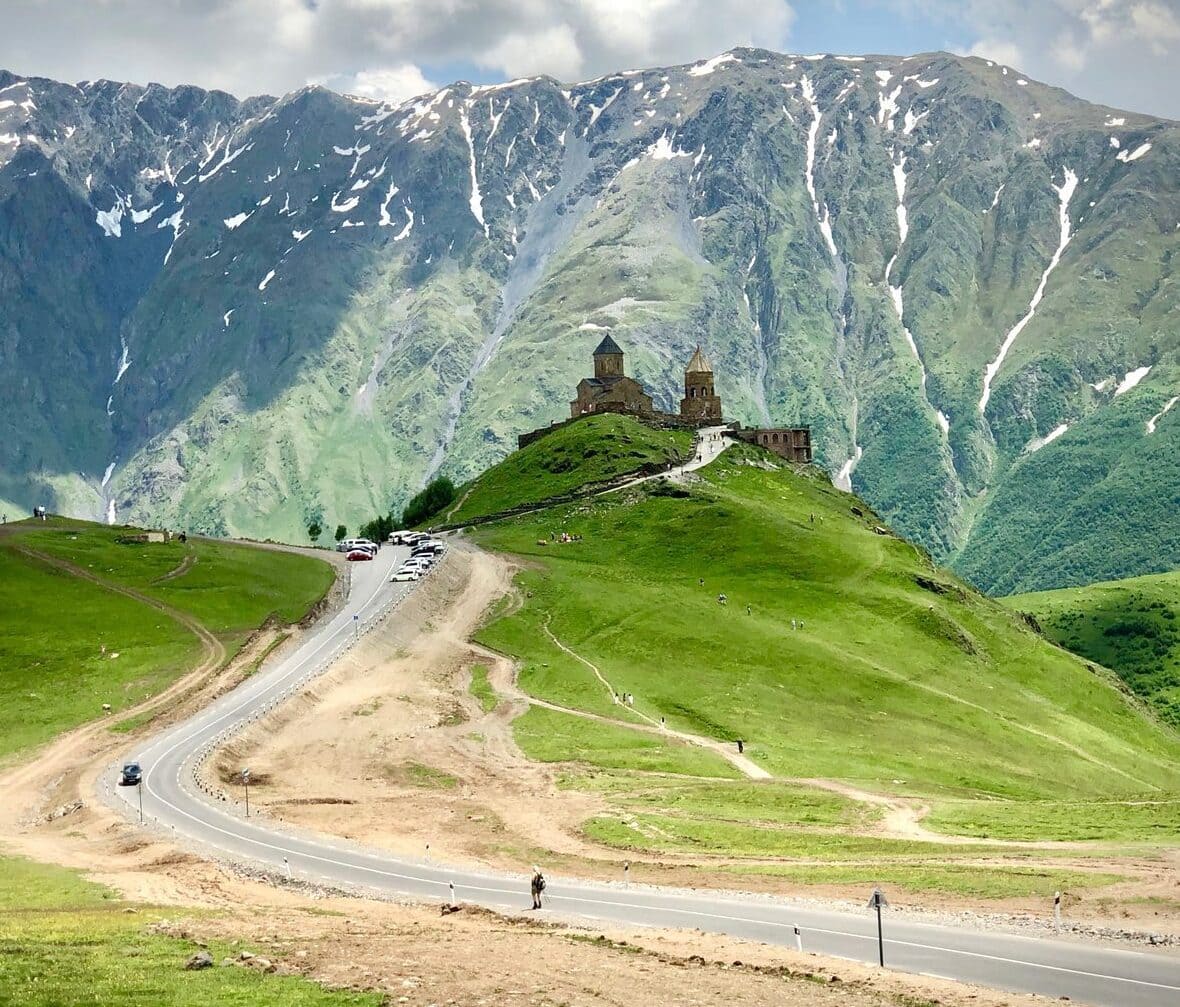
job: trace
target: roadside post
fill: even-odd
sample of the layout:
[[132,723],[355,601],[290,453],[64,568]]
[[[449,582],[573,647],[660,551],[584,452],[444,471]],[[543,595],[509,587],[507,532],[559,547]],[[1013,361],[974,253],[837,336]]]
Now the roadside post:
[[455,909],[456,906],[456,900],[455,887],[453,881],[449,883],[449,894],[450,906]]
[[354,640],[359,638],[359,613],[353,613],[354,635]]
[[288,858],[284,856],[283,861],[284,865],[286,874],[288,880],[292,880],[292,870]]
[[143,815],[142,786],[143,778],[142,771],[136,786],[138,798],[138,805],[139,823],[143,824]]
[[878,933],[879,965],[883,968],[885,964],[884,961],[883,938],[882,919],[881,911],[883,907],[887,907],[889,904],[886,898],[879,888],[875,888],[868,903],[868,907],[876,910]]
[[1056,928],[1060,930],[1061,924],[1061,905],[1062,893],[1059,891],[1055,893],[1054,900],[1054,919]]
[[625,860],[623,867],[623,879],[625,885],[629,883],[629,876],[630,862]]
[[248,767],[242,770],[241,775],[245,790],[245,814],[248,819],[249,816],[249,792],[248,787],[249,785],[250,771]]
[[802,953],[803,949],[801,933],[800,927],[796,925],[794,928],[794,933],[797,951]]

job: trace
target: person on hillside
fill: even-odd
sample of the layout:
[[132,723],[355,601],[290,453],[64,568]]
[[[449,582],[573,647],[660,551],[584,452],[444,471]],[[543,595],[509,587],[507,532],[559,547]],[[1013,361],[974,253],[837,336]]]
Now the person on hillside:
[[752,613],[752,608],[749,602],[746,606],[747,615],[751,615]]
[[744,750],[744,740],[739,738],[736,743],[737,745],[737,750],[739,754],[743,754]]
[[546,881],[538,866],[534,866],[530,886],[532,898],[532,909],[537,910],[542,909],[542,894],[546,886]]
[[727,596],[723,593],[718,594],[718,603],[723,606],[727,604]]

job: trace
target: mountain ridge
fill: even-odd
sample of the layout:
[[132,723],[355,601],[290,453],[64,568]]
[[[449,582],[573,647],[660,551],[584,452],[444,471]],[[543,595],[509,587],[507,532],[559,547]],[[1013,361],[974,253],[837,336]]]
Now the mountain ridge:
[[[66,200],[81,258],[57,279],[94,272],[93,289],[74,283],[81,305],[55,305],[52,284],[8,341],[34,397],[10,379],[4,399],[55,408],[61,419],[31,432],[12,406],[0,423],[21,441],[0,455],[0,497],[26,503],[50,492],[59,508],[229,532],[296,538],[313,517],[349,523],[399,504],[434,470],[464,479],[507,452],[518,432],[556,419],[591,347],[578,338],[582,325],[611,327],[629,353],[629,367],[665,405],[675,399],[675,364],[699,340],[714,358],[727,414],[747,422],[810,423],[819,462],[852,485],[898,527],[987,587],[1000,587],[1012,496],[1037,495],[1029,457],[1055,458],[1074,437],[1113,429],[1142,499],[1169,497],[1180,472],[1141,442],[1174,443],[1174,423],[1133,439],[1122,413],[1159,413],[1177,374],[1171,258],[1179,215],[1172,122],[1092,105],[985,60],[939,55],[806,59],[741,48],[682,67],[629,71],[567,86],[543,77],[483,86],[459,83],[394,106],[311,87],[274,100],[110,83],[81,89],[0,75],[0,136],[9,138],[13,113],[26,118],[16,146],[0,144],[0,222],[28,229],[27,247],[58,248],[21,196],[42,175],[56,183],[42,205]],[[33,335],[74,327],[53,355],[88,377],[67,402]],[[23,289],[28,265],[0,242],[0,289]],[[1040,556],[1020,590],[1064,583],[1052,556]],[[1167,540],[1155,562],[1180,563],[1180,541]],[[114,132],[129,138],[115,156],[99,147]],[[998,360],[984,405],[983,374]],[[1114,392],[1142,367],[1139,386]]]

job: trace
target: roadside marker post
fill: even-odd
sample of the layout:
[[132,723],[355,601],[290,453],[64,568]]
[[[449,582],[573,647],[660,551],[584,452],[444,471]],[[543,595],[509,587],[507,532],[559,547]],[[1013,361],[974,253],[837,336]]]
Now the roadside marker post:
[[138,782],[137,781],[138,803],[139,823],[143,824],[143,813],[142,790],[142,773]]
[[629,883],[629,875],[630,861],[625,861],[623,868],[623,879],[625,885]]
[[450,905],[452,908],[456,907],[456,900],[455,887],[453,881],[449,883],[449,893]]
[[878,933],[879,965],[884,969],[883,931],[881,911],[883,907],[887,907],[889,904],[886,898],[879,888],[873,890],[873,892],[868,903],[868,907],[876,910]]
[[1061,924],[1061,905],[1062,893],[1059,891],[1055,893],[1054,900],[1054,919],[1056,928],[1060,930]]
[[359,613],[353,613],[354,635],[354,639],[359,639]]
[[243,768],[241,775],[245,789],[245,815],[248,819],[250,813],[249,810],[249,793],[248,789],[250,773],[249,768]]
[[290,881],[292,878],[292,870],[288,858],[284,856],[283,860],[287,877]]
[[794,933],[797,951],[802,953],[803,949],[801,933],[800,927],[796,925],[794,928]]

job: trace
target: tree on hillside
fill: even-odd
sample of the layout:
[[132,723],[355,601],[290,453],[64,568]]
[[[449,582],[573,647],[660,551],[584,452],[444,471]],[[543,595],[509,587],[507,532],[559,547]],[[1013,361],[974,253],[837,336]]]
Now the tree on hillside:
[[384,516],[380,516],[362,525],[359,533],[361,537],[377,542],[385,541],[394,529],[392,513]]
[[454,500],[456,489],[450,478],[440,477],[431,482],[420,492],[411,499],[403,512],[401,524],[403,528],[409,528],[419,524],[436,514]]
[[323,533],[323,529],[319,519],[310,522],[307,529],[308,537],[312,542],[316,542]]
[[335,531],[335,541],[339,542],[347,537],[347,530],[346,526],[339,523]]

